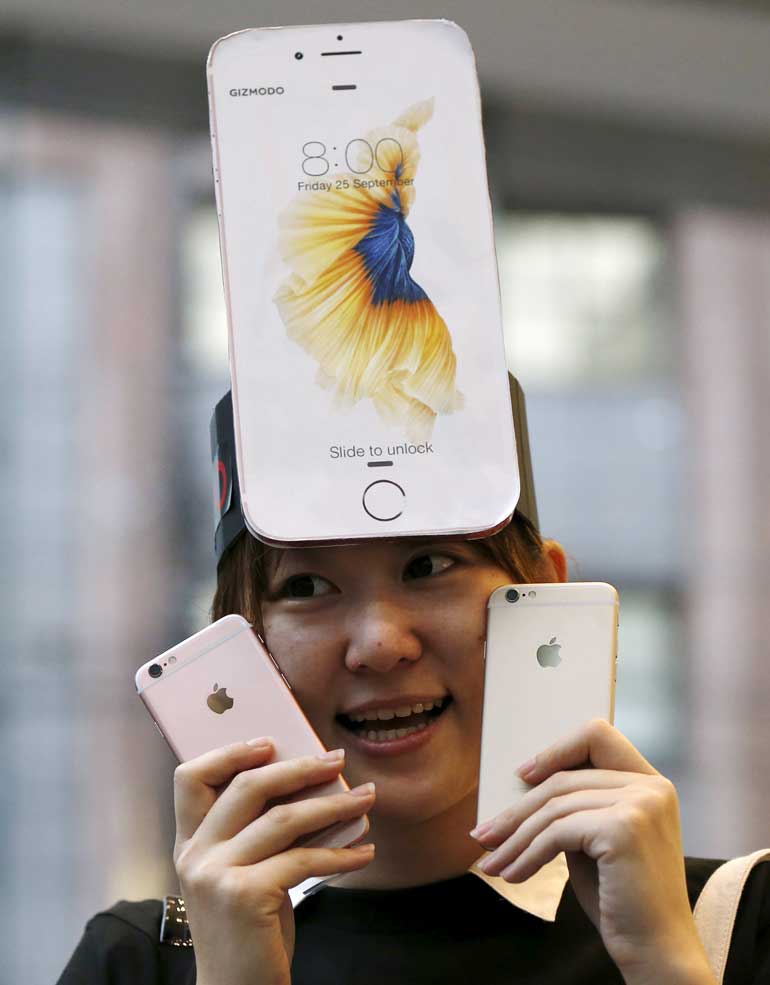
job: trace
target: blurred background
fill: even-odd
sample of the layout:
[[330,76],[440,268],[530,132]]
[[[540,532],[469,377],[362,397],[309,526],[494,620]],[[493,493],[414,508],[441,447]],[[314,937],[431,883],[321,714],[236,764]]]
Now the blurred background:
[[43,985],[57,978],[91,914],[120,898],[139,899],[178,891],[170,858],[173,836],[171,756],[133,691],[136,667],[206,624],[214,583],[212,487],[208,427],[211,410],[228,385],[226,334],[209,145],[204,64],[210,42],[229,31],[250,26],[445,16],[464,26],[475,48],[481,85],[509,364],[525,387],[542,529],[565,543],[576,579],[614,582],[622,598],[616,723],[680,789],[686,853],[725,857],[770,844],[770,643],[770,10],[762,0],[513,0],[509,2],[267,2],[179,0],[0,0],[0,562],[3,686],[0,695],[0,982]]

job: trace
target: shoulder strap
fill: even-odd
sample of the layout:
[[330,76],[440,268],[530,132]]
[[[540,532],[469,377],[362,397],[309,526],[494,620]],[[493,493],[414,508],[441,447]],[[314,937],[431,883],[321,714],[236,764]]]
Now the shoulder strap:
[[693,911],[696,926],[718,985],[722,985],[734,925],[742,893],[748,877],[755,865],[770,858],[770,849],[762,849],[748,855],[732,859],[719,866],[711,875],[700,894]]

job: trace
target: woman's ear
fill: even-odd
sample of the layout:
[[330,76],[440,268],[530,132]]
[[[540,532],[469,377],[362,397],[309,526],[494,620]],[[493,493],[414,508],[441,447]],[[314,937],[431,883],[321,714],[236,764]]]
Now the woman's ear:
[[561,544],[555,540],[548,539],[543,541],[543,546],[546,566],[550,569],[553,575],[553,580],[557,582],[566,582],[568,579],[568,563],[566,553]]

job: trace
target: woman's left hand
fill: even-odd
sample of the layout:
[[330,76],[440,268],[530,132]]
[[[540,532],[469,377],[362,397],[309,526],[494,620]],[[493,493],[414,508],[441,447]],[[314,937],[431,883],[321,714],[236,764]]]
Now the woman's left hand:
[[674,785],[651,766],[624,735],[605,721],[594,719],[539,755],[518,774],[533,787],[515,806],[497,815],[489,829],[482,825],[474,831],[477,842],[492,853],[481,866],[487,874],[498,875],[510,882],[523,882],[560,853],[566,852],[572,886],[581,905],[598,930],[608,951],[628,983],[710,983],[714,981],[694,923],[687,894],[677,795]]

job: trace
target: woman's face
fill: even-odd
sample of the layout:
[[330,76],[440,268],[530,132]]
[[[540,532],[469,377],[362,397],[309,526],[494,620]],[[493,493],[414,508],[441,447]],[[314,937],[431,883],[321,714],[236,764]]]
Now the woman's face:
[[[283,551],[272,570],[262,610],[266,642],[294,690],[297,699],[326,748],[346,748],[344,775],[351,786],[371,779],[377,784],[377,816],[420,821],[445,811],[469,795],[477,786],[483,687],[483,652],[487,598],[495,588],[512,581],[507,573],[466,541],[418,544],[403,542]],[[384,732],[406,728],[415,729],[405,739],[359,738],[356,733]],[[376,721],[355,722],[345,715],[381,712]],[[439,715],[436,708],[420,711],[419,704],[443,702]],[[396,716],[396,712],[411,711],[409,717]]]

